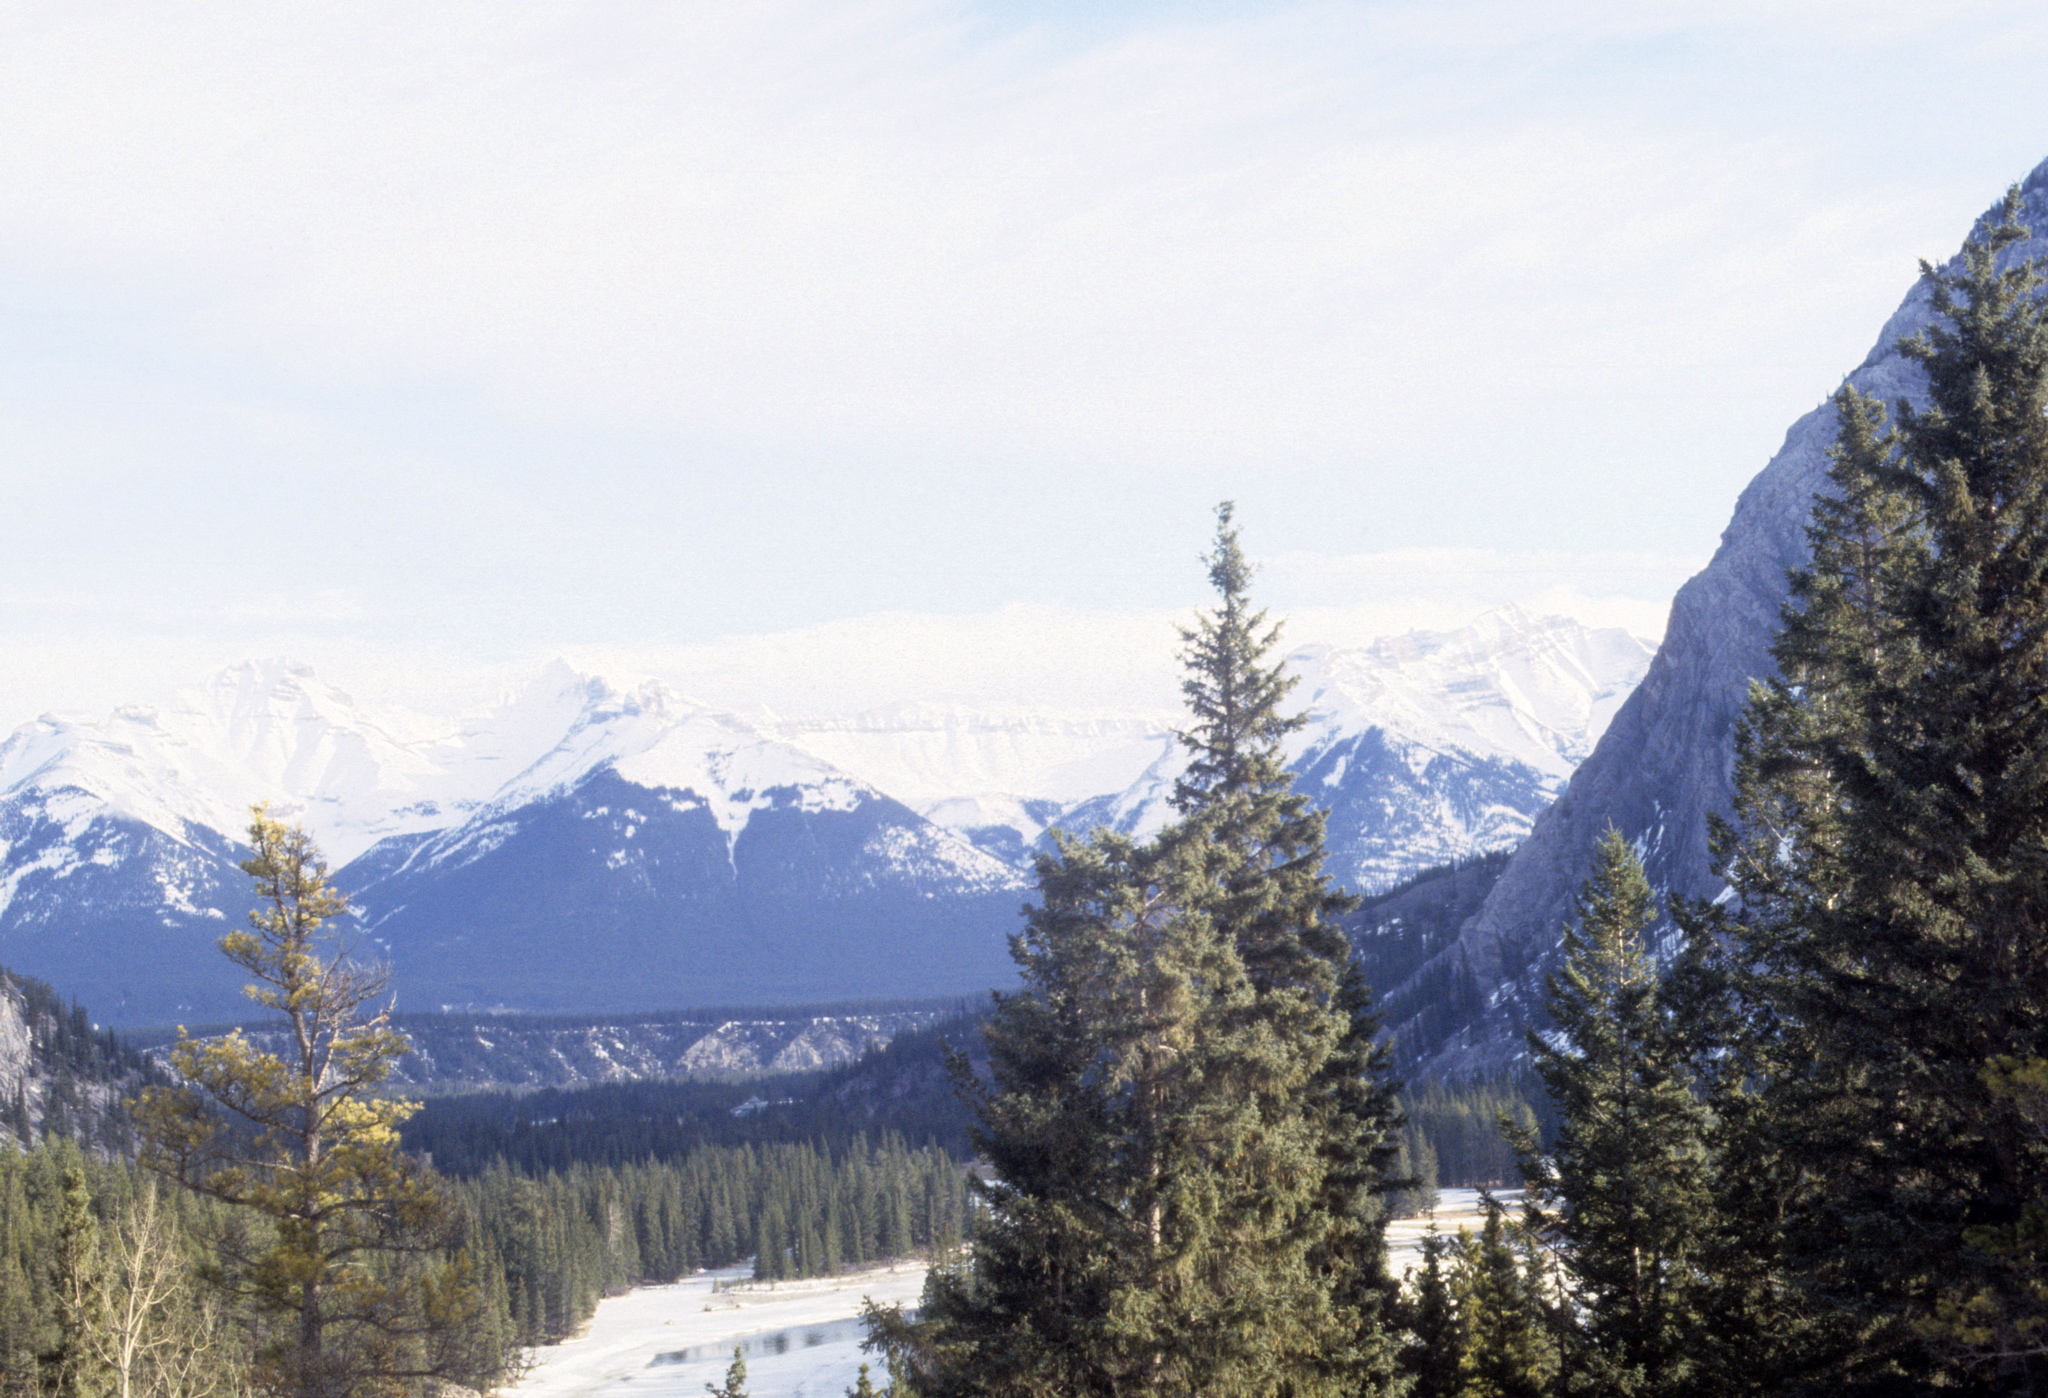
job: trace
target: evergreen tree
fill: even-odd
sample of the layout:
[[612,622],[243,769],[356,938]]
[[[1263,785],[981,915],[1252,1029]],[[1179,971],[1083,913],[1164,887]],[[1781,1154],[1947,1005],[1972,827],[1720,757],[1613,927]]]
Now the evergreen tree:
[[718,1385],[708,1383],[704,1386],[711,1398],[747,1398],[746,1378],[747,1370],[741,1345],[735,1344],[732,1359],[722,1384]]
[[1700,1106],[1700,1137],[1706,1168],[1696,1224],[1687,1240],[1688,1376],[1684,1391],[1724,1398],[1791,1393],[1800,1379],[1799,1352],[1810,1348],[1815,1331],[1812,1313],[1787,1285],[1781,1264],[1783,1223],[1788,1202],[1800,1192],[1803,1170],[1773,1139],[1773,1087],[1804,1066],[1786,1058],[1786,1044],[1767,1010],[1739,993],[1747,970],[1731,958],[1727,907],[1676,899],[1672,912],[1685,936],[1659,987],[1664,1027]]
[[103,1398],[112,1388],[113,1375],[100,1360],[94,1340],[107,1327],[108,1317],[100,1230],[82,1167],[73,1164],[64,1171],[61,1221],[50,1263],[56,1314],[57,1343],[44,1357],[46,1387],[52,1398]]
[[1407,1339],[1399,1355],[1401,1372],[1410,1380],[1406,1398],[1459,1398],[1463,1391],[1463,1357],[1467,1342],[1457,1308],[1452,1276],[1445,1263],[1459,1243],[1440,1234],[1432,1223],[1421,1244],[1422,1266],[1414,1278],[1400,1317]]
[[259,805],[249,830],[253,857],[243,865],[260,897],[249,928],[223,937],[222,950],[252,976],[251,998],[282,1017],[287,1055],[263,1052],[239,1031],[210,1041],[181,1036],[170,1061],[182,1085],[145,1091],[138,1105],[147,1165],[192,1190],[263,1218],[264,1228],[224,1230],[217,1239],[232,1285],[266,1319],[283,1323],[266,1355],[266,1385],[296,1395],[344,1398],[379,1384],[440,1378],[487,1386],[503,1369],[504,1354],[490,1347],[482,1300],[462,1266],[444,1253],[458,1220],[438,1186],[400,1151],[396,1126],[412,1105],[377,1094],[407,1043],[380,1014],[364,1020],[362,1010],[384,992],[382,972],[356,967],[320,930],[348,908],[304,830],[282,826]]
[[1498,1199],[1484,1194],[1485,1221],[1477,1239],[1464,1234],[1454,1288],[1462,1338],[1459,1368],[1461,1398],[1547,1398],[1560,1369],[1551,1308],[1544,1293],[1541,1262],[1529,1238],[1512,1228]]
[[1039,859],[1040,900],[1013,945],[1023,988],[1000,997],[985,1030],[992,1082],[962,1081],[979,1117],[975,1143],[992,1167],[969,1269],[934,1273],[917,1323],[877,1310],[869,1318],[897,1381],[933,1398],[994,1393],[1312,1394],[1372,1392],[1392,1384],[1381,1192],[1394,1152],[1394,1107],[1368,994],[1332,916],[1347,905],[1321,874],[1323,818],[1289,788],[1280,742],[1299,723],[1278,713],[1289,683],[1267,656],[1277,638],[1245,600],[1249,575],[1225,506],[1210,567],[1222,604],[1187,635],[1190,768],[1175,792],[1181,821],[1147,846],[1103,831]]
[[1598,843],[1594,871],[1579,895],[1579,925],[1566,933],[1562,963],[1550,979],[1547,1004],[1555,1031],[1529,1035],[1533,1060],[1558,1116],[1554,1146],[1544,1154],[1533,1132],[1523,1135],[1522,1168],[1528,1192],[1527,1225],[1557,1247],[1578,1326],[1571,1366],[1602,1394],[1669,1394],[1688,1390],[1699,1348],[1696,1253],[1713,1227],[1705,1110],[1694,1094],[1685,1041],[1670,1017],[1645,935],[1658,919],[1657,901],[1628,842],[1611,826]]
[[1239,1392],[1238,1366],[1267,1359],[1237,1311],[1266,1304],[1259,1293],[1220,1294],[1217,1213],[1232,1202],[1230,1168],[1256,1134],[1255,1112],[1209,1085],[1228,1081],[1230,1046],[1214,1005],[1250,998],[1232,948],[1172,890],[1173,865],[1106,832],[1040,861],[1041,900],[1017,946],[1025,988],[1002,998],[985,1032],[995,1084],[981,1095],[978,1143],[996,1178],[980,1187],[990,1207],[978,1224],[972,1272],[934,1276],[918,1326],[885,1332],[904,1346],[890,1363],[923,1393],[1148,1391]]
[[1218,507],[1215,547],[1206,561],[1219,604],[1183,632],[1184,694],[1193,722],[1180,736],[1191,759],[1173,794],[1182,821],[1161,842],[1203,867],[1212,914],[1242,959],[1254,995],[1234,1016],[1246,1037],[1279,1046],[1241,1087],[1261,1108],[1274,1194],[1294,1180],[1320,1177],[1314,1195],[1292,1201],[1296,1229],[1307,1242],[1308,1288],[1320,1333],[1307,1344],[1319,1356],[1325,1380],[1346,1393],[1384,1389],[1392,1380],[1396,1353],[1387,1322],[1395,1288],[1387,1272],[1384,1230],[1400,1137],[1390,1046],[1381,1040],[1370,989],[1336,918],[1358,900],[1333,888],[1323,870],[1326,815],[1292,787],[1283,742],[1307,720],[1282,708],[1295,682],[1276,653],[1282,629],[1249,601],[1252,568],[1242,552],[1231,503]]
[[[2034,1306],[2010,1269],[1966,1243],[1973,1231],[2018,1223],[2028,1200],[2048,1197],[2048,1145],[1985,1071],[1996,1062],[2038,1055],[2048,1025],[2048,635],[2048,323],[2034,266],[2000,256],[2023,237],[2015,191],[2000,222],[1969,241],[1956,271],[1923,268],[1937,324],[1901,347],[1926,372],[1926,407],[1884,408],[1844,391],[1829,494],[1815,506],[1811,567],[1796,576],[1776,649],[1779,676],[1754,694],[1738,747],[1737,831],[1723,844],[1727,875],[1743,900],[1736,968],[1769,1039],[1765,1166],[1802,1181],[1785,1206],[1784,1265],[1806,1309],[1803,1362],[1813,1384],[1883,1393],[1953,1378],[1936,1317],[1965,1301],[2020,1315]],[[2013,1389],[2048,1371],[2037,1344],[1995,1357],[1983,1382]]]

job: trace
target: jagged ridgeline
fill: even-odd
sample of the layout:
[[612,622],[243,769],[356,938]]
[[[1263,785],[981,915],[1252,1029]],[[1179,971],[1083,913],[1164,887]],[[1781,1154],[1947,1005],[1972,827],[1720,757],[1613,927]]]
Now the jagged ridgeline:
[[[308,826],[354,904],[365,950],[391,963],[403,1010],[595,1016],[737,1004],[791,1006],[837,999],[972,995],[1013,980],[1007,946],[1050,827],[1156,832],[1185,759],[1168,717],[966,710],[922,702],[840,719],[755,724],[653,686],[624,691],[554,665],[504,705],[470,715],[403,715],[359,703],[296,664],[239,665],[165,705],[127,705],[100,722],[46,716],[0,739],[0,937],[11,963],[83,998],[103,1022],[127,1029],[233,1020],[247,1011],[214,946],[246,913],[243,845],[252,798]],[[1415,633],[1360,648],[1303,647],[1288,660],[1308,721],[1285,754],[1305,793],[1328,810],[1329,872],[1351,888],[1378,889],[1446,859],[1515,842],[1557,793],[1648,663],[1650,644],[1625,632],[1503,610],[1452,633]]]
[[[850,1063],[898,1038],[967,1014],[965,1000],[868,1001],[787,1008],[734,1007],[699,1011],[600,1016],[397,1014],[390,1020],[412,1046],[395,1064],[387,1086],[412,1095],[516,1089],[563,1089],[595,1085],[680,1080],[739,1080],[762,1075],[816,1073]],[[250,1042],[269,1052],[284,1048],[284,1031],[259,1021],[242,1028]],[[170,1030],[154,1030],[132,1036],[144,1049],[159,1049],[174,1041]],[[225,1031],[225,1026],[193,1029],[200,1037]]]

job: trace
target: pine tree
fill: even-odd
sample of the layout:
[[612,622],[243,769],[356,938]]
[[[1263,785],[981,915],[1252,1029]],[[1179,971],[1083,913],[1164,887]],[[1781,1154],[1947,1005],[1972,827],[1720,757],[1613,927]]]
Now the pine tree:
[[1598,843],[1593,873],[1579,895],[1579,925],[1566,933],[1562,963],[1550,979],[1547,1005],[1555,1031],[1529,1035],[1534,1065],[1549,1093],[1558,1121],[1554,1146],[1545,1154],[1531,1132],[1522,1138],[1528,1226],[1557,1246],[1580,1331],[1571,1366],[1603,1394],[1672,1393],[1687,1390],[1699,1350],[1696,1254],[1714,1226],[1703,1105],[1694,1095],[1684,1037],[1670,1019],[1645,934],[1658,920],[1657,902],[1631,845],[1611,826]]
[[1023,988],[1000,997],[985,1030],[992,1082],[963,1081],[979,1120],[974,1142],[996,1177],[975,1187],[988,1207],[977,1220],[971,1268],[934,1272],[918,1322],[869,1313],[898,1384],[935,1398],[968,1393],[1357,1394],[1392,1383],[1381,1194],[1394,1152],[1394,1108],[1368,994],[1332,916],[1347,905],[1321,874],[1323,820],[1288,784],[1280,742],[1298,723],[1278,714],[1289,683],[1266,657],[1276,638],[1244,598],[1248,573],[1225,506],[1210,570],[1223,604],[1187,636],[1190,766],[1175,795],[1182,820],[1149,845],[1101,831],[1086,841],[1065,839],[1038,863],[1039,901],[1013,945]]
[[[1926,407],[1893,413],[1845,391],[1828,495],[1815,506],[1811,566],[1796,577],[1775,653],[1780,676],[1754,694],[1738,747],[1737,831],[1724,846],[1727,874],[1742,899],[1737,966],[1771,1042],[1766,1146],[1805,1183],[1787,1207],[1783,1261],[1813,1315],[1804,1338],[1808,1370],[1838,1388],[1890,1391],[1943,1374],[1954,1361],[1928,1340],[1960,1296],[2027,1311],[2010,1271],[1965,1243],[1973,1230],[2018,1222],[2028,1200],[2048,1197],[2048,1145],[1985,1075],[1988,1065],[2038,1053],[2048,1031],[2048,687],[2048,323],[2034,266],[2000,257],[2023,237],[2015,191],[2000,222],[1966,244],[1958,270],[1923,269],[1937,323],[1900,347],[1926,371]],[[1997,1358],[1998,1384],[2016,1385],[2044,1372],[2042,1347]]]
[[1477,1239],[1464,1234],[1454,1287],[1463,1342],[1460,1352],[1460,1394],[1465,1398],[1548,1398],[1560,1368],[1550,1308],[1543,1293],[1541,1263],[1527,1237],[1514,1230],[1498,1200],[1489,1194],[1482,1197],[1486,1218]]
[[747,1367],[744,1360],[743,1347],[735,1343],[732,1359],[722,1385],[705,1384],[706,1392],[713,1398],[747,1398]]
[[258,806],[250,829],[251,859],[244,864],[261,900],[248,929],[224,936],[221,950],[252,977],[250,997],[282,1018],[287,1054],[266,1053],[239,1031],[207,1041],[181,1036],[170,1058],[180,1086],[148,1089],[137,1104],[147,1165],[197,1193],[263,1218],[263,1228],[224,1230],[216,1241],[234,1286],[278,1331],[266,1355],[266,1385],[307,1398],[354,1393],[380,1381],[437,1377],[486,1387],[502,1371],[505,1355],[491,1348],[480,1295],[461,1264],[439,1258],[458,1221],[441,1189],[400,1150],[396,1126],[414,1105],[377,1094],[407,1044],[382,1016],[362,1013],[386,988],[382,971],[356,967],[321,929],[348,909],[305,831],[284,826]]

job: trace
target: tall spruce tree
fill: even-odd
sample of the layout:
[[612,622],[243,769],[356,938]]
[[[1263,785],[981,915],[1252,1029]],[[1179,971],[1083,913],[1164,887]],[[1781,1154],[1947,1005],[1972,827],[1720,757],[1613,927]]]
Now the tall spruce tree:
[[[1815,506],[1811,567],[1796,576],[1775,653],[1780,675],[1754,694],[1738,750],[1737,831],[1725,847],[1727,875],[1742,898],[1737,964],[1770,1037],[1767,1145],[1803,1183],[1787,1203],[1783,1264],[1806,1312],[1805,1381],[1835,1391],[1893,1392],[1967,1382],[1938,1344],[1939,1316],[1961,1297],[2024,1308],[2012,1271],[1967,1241],[1979,1230],[2017,1223],[2028,1200],[2048,1197],[2048,1143],[1986,1067],[2039,1054],[2048,1036],[2048,627],[2048,327],[2035,266],[2000,255],[2024,238],[2015,191],[2000,221],[1968,242],[1956,270],[1924,268],[1937,324],[1901,346],[1926,372],[1926,407],[1882,407],[1845,391],[1828,495]],[[2039,1350],[1996,1355],[1966,1378],[1990,1391],[2017,1391],[2048,1374]]]
[[1295,724],[1278,712],[1288,684],[1267,656],[1276,638],[1244,600],[1248,573],[1225,507],[1210,571],[1223,605],[1188,636],[1191,766],[1175,797],[1182,819],[1147,845],[1102,831],[1039,859],[1039,901],[1013,945],[1023,988],[999,997],[986,1030],[991,1082],[962,1081],[977,1110],[976,1146],[992,1166],[969,1268],[935,1272],[917,1320],[873,1310],[869,1320],[898,1382],[929,1398],[966,1394],[1350,1395],[1381,1390],[1392,1381],[1380,1193],[1394,1150],[1392,1097],[1366,991],[1331,915],[1345,905],[1321,873],[1322,818],[1289,788],[1279,743]]
[[[1214,549],[1206,561],[1219,605],[1183,631],[1184,695],[1193,721],[1180,737],[1191,759],[1173,794],[1182,823],[1161,838],[1201,865],[1215,892],[1213,914],[1232,940],[1251,980],[1253,995],[1237,1016],[1248,1034],[1288,1045],[1248,1089],[1261,1104],[1273,1149],[1269,1159],[1286,1178],[1320,1176],[1317,1194],[1297,1209],[1319,1307],[1328,1307],[1321,1350],[1326,1379],[1346,1391],[1375,1391],[1391,1383],[1397,1355],[1387,1322],[1396,1289],[1387,1272],[1384,1232],[1390,1179],[1401,1144],[1390,1046],[1381,1040],[1370,989],[1336,918],[1357,905],[1323,873],[1327,815],[1293,787],[1285,762],[1284,740],[1307,721],[1282,709],[1295,683],[1276,654],[1282,628],[1250,603],[1251,566],[1242,551],[1231,502],[1218,506]],[[1292,1156],[1284,1143],[1297,1131],[1314,1162]],[[1309,1067],[1305,1093],[1293,1085],[1292,1074]]]
[[1630,844],[1611,826],[1598,843],[1593,872],[1579,896],[1579,926],[1567,931],[1562,964],[1550,979],[1547,1005],[1556,1030],[1530,1036],[1532,1056],[1557,1116],[1556,1140],[1544,1152],[1530,1132],[1522,1149],[1527,1225],[1557,1248],[1575,1322],[1566,1361],[1576,1380],[1607,1395],[1697,1392],[1701,1329],[1699,1254],[1714,1228],[1705,1107],[1695,1094],[1686,1038],[1673,1022],[1645,936],[1658,919],[1657,901]]

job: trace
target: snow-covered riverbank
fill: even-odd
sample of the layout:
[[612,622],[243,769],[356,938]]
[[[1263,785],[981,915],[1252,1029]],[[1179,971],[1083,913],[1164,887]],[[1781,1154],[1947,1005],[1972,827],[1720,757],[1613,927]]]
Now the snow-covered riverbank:
[[[736,1342],[744,1347],[752,1398],[841,1398],[863,1360],[859,1314],[864,1298],[914,1305],[922,1290],[925,1268],[908,1264],[835,1278],[762,1285],[746,1284],[747,1267],[701,1274],[669,1286],[645,1288],[601,1302],[591,1326],[577,1339],[535,1351],[535,1366],[526,1379],[508,1391],[512,1398],[701,1398],[705,1384],[721,1382]],[[1446,1235],[1481,1223],[1477,1190],[1444,1190],[1434,1220]],[[1392,1268],[1397,1276],[1416,1263],[1429,1219],[1398,1219],[1388,1226]],[[1501,1191],[1499,1197],[1513,1209],[1519,1202],[1519,1191]]]
[[[1440,1191],[1438,1206],[1433,1215],[1392,1220],[1387,1231],[1390,1270],[1397,1279],[1408,1269],[1418,1267],[1421,1262],[1421,1244],[1432,1222],[1440,1233],[1451,1238],[1463,1227],[1477,1233],[1483,1225],[1484,1217],[1480,1202],[1480,1191],[1473,1189],[1445,1189]],[[1511,1217],[1518,1217],[1523,1197],[1523,1190],[1493,1190]]]
[[[756,1286],[744,1283],[746,1267],[700,1274],[670,1286],[644,1288],[602,1302],[583,1336],[533,1352],[536,1363],[529,1376],[507,1393],[523,1398],[701,1398],[705,1384],[721,1382],[736,1342],[744,1347],[751,1398],[839,1398],[852,1383],[860,1362],[873,1359],[858,1348],[863,1330],[857,1318],[864,1298],[914,1305],[922,1289],[925,1268],[906,1264],[834,1278]],[[734,1288],[714,1291],[714,1282]]]

